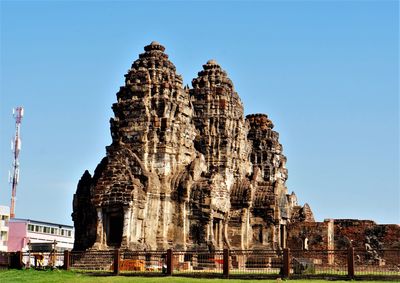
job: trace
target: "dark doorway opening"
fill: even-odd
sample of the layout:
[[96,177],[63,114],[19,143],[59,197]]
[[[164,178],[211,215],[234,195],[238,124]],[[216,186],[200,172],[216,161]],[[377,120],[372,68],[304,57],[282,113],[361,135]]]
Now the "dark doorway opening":
[[108,246],[119,247],[121,246],[123,230],[123,222],[124,218],[123,215],[123,211],[122,209],[119,209],[108,212],[107,222],[107,244]]
[[259,227],[259,232],[258,239],[261,244],[263,244],[263,229],[261,225]]
[[286,225],[282,224],[280,226],[280,244],[281,248],[286,248]]

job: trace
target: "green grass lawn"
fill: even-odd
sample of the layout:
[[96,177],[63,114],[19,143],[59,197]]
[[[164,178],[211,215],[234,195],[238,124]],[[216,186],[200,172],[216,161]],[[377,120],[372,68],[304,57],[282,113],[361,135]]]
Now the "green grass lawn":
[[[210,279],[198,278],[176,277],[146,277],[124,276],[98,276],[98,273],[87,273],[71,271],[53,270],[46,270],[42,271],[34,270],[0,270],[0,283],[13,282],[78,282],[93,282],[97,283],[108,282],[138,282],[142,283],[177,282],[186,283],[195,282],[199,283],[203,282],[216,283],[222,282],[231,283],[236,283],[240,282],[251,283],[284,282],[281,280],[259,280],[225,279]],[[330,282],[323,280],[288,280],[291,282],[310,282],[315,283]],[[363,283],[374,282],[384,282],[382,281],[362,281]],[[334,281],[337,282],[347,282],[345,281]]]

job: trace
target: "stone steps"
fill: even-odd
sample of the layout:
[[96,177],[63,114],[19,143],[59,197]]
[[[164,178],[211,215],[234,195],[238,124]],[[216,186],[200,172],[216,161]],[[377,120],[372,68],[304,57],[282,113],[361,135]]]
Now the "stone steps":
[[71,268],[77,269],[88,270],[110,270],[112,266],[114,258],[113,259],[113,254],[107,253],[101,254],[103,253],[92,253],[88,252],[88,253],[83,254],[82,257],[74,259],[71,263]]

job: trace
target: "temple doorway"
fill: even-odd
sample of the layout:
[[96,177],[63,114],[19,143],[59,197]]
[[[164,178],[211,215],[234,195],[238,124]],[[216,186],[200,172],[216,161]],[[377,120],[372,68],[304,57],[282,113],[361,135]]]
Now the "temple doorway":
[[214,218],[213,221],[213,231],[216,248],[218,248],[218,249],[222,247],[222,219],[216,218]]
[[280,247],[283,248],[281,249],[286,248],[286,237],[287,239],[286,230],[286,225],[282,224],[280,226]]
[[108,246],[119,247],[121,246],[123,232],[123,228],[124,216],[122,208],[116,208],[118,209],[113,209],[107,212],[106,213],[106,226],[107,244]]

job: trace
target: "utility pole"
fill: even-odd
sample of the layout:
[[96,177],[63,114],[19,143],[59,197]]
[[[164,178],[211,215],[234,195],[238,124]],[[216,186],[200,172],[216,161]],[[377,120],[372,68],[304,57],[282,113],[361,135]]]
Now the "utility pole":
[[21,148],[20,127],[24,111],[23,107],[16,107],[13,111],[13,115],[16,121],[15,128],[15,136],[13,141],[11,147],[13,154],[13,171],[11,183],[12,185],[11,205],[10,210],[10,218],[15,218],[15,209],[16,193],[17,187],[19,180],[19,155]]

